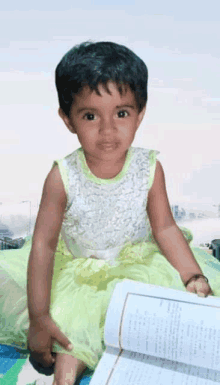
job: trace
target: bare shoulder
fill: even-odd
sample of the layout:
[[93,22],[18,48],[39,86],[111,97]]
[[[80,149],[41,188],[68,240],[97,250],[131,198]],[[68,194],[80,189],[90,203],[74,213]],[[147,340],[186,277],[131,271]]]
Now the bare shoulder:
[[166,190],[165,181],[165,176],[163,168],[159,160],[156,160],[156,165],[154,178],[153,183],[149,191],[148,195],[148,199],[151,197],[156,195],[162,189],[163,191]]
[[58,167],[59,166],[54,166],[48,174],[46,179],[45,179],[42,196],[35,227],[34,234],[34,245],[37,247],[42,244],[48,244],[54,251],[57,244],[57,242],[65,212],[66,204],[67,199],[64,187]]
[[157,159],[155,173],[153,184],[148,194],[147,211],[153,233],[156,233],[162,230],[163,228],[175,225],[175,223],[170,206],[167,193],[165,181],[165,176],[163,168],[160,162]]
[[158,186],[159,184],[161,187],[165,187],[165,177],[163,168],[159,160],[156,160],[156,167],[155,171],[154,180],[151,189],[149,190],[154,192]]
[[48,174],[46,179],[44,183],[42,198],[47,199],[51,201],[55,201],[63,207],[65,208],[67,200],[66,194],[63,182],[60,173],[58,165],[54,165],[53,167]]

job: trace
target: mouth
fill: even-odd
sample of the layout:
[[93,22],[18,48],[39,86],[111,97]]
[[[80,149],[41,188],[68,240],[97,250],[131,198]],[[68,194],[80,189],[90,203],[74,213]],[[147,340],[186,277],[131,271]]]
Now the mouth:
[[100,144],[101,147],[105,149],[110,149],[115,148],[117,144],[114,142],[104,142]]

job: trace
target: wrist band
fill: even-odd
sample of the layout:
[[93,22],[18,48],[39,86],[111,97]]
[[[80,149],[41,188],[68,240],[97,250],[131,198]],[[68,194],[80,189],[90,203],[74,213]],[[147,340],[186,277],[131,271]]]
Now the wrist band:
[[194,275],[184,284],[186,288],[186,286],[194,279],[196,279],[196,280],[201,277],[205,278],[205,279],[208,284],[208,280],[207,277],[203,276],[205,275],[200,274],[196,274]]

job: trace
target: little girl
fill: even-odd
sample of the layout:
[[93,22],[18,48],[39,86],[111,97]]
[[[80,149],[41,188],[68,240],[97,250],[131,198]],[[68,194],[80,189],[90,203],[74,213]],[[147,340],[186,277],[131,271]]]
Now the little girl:
[[[190,238],[186,229],[180,230],[173,218],[167,195],[162,164],[155,158],[159,151],[130,147],[145,113],[147,100],[147,68],[143,61],[126,47],[110,42],[86,43],[74,47],[64,56],[56,69],[56,84],[60,106],[59,114],[70,132],[77,135],[81,147],[64,158],[55,162],[45,181],[40,207],[32,241],[28,239],[22,249],[1,252],[0,271],[2,282],[0,287],[1,303],[0,310],[1,318],[0,343],[30,349],[32,360],[47,368],[55,363],[54,385],[74,384],[77,378],[86,368],[95,369],[105,349],[104,340],[104,326],[106,313],[115,285],[122,280],[129,279],[196,293],[205,296],[213,294],[219,296],[220,263],[199,248],[189,246]],[[213,292],[208,282],[213,286]]]

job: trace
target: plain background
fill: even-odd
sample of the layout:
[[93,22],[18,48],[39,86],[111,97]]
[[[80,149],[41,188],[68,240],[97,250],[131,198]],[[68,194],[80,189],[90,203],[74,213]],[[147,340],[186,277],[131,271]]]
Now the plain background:
[[1,177],[0,202],[12,204],[31,199],[33,205],[40,200],[44,181],[55,159],[61,158],[75,150],[80,146],[76,136],[69,132],[57,114],[58,102],[54,80],[54,73],[56,66],[66,52],[76,44],[89,40],[94,41],[111,41],[125,45],[131,49],[145,61],[149,72],[149,98],[146,115],[137,133],[133,146],[160,150],[158,158],[164,167],[167,189],[171,205],[179,202],[183,205],[216,211],[213,205],[220,203],[219,185],[220,159],[219,145],[220,137],[220,74],[220,47],[219,43],[220,29],[220,4],[218,0],[204,1],[198,0],[179,2],[173,0],[161,1],[106,0],[104,5],[101,0],[66,1],[62,2],[40,0],[32,5],[27,1],[14,1],[1,5],[0,20],[1,39],[0,66],[0,173]]

